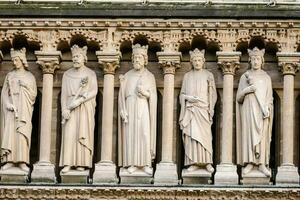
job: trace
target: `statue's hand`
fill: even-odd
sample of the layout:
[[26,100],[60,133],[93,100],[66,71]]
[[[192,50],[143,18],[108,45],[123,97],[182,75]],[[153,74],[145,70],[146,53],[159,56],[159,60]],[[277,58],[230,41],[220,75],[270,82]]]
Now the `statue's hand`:
[[6,106],[7,110],[12,112],[16,111],[16,109],[14,105],[10,103],[9,102]]
[[253,85],[249,86],[248,87],[244,89],[245,93],[245,94],[254,93],[256,91],[256,87]]
[[194,96],[190,96],[186,95],[186,97],[185,97],[187,101],[191,103],[195,103],[199,100],[198,97]]
[[70,117],[70,110],[69,109],[65,109],[62,113],[62,115],[63,119],[68,120]]
[[137,92],[139,97],[144,97],[148,98],[149,96],[149,92],[145,90],[145,89],[142,85],[138,85],[137,88]]
[[268,118],[270,115],[269,108],[268,107],[264,109],[263,112],[263,116],[264,118]]
[[120,114],[121,119],[126,123],[128,122],[128,114],[123,111],[121,111]]
[[18,82],[20,86],[26,88],[27,90],[28,86],[23,80],[19,80]]
[[72,101],[68,107],[71,111],[72,110],[79,106],[82,102],[81,98],[79,98],[77,99]]

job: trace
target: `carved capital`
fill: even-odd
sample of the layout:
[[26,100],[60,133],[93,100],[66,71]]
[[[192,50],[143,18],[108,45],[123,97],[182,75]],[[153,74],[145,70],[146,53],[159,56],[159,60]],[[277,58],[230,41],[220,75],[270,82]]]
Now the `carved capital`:
[[60,68],[59,64],[61,59],[61,54],[59,51],[53,52],[48,52],[36,51],[35,54],[37,58],[37,62],[36,63],[40,65],[40,67],[42,70],[43,74],[54,74],[55,70]]
[[105,52],[97,51],[96,53],[98,60],[98,61],[100,65],[103,70],[104,74],[115,74],[115,70],[120,67],[120,63],[121,53],[119,52]]
[[277,55],[278,61],[279,71],[281,71],[283,75],[294,75],[299,71],[300,65],[300,53],[290,53],[278,52]]
[[163,73],[166,74],[175,74],[176,69],[180,67],[181,52],[157,52],[157,54],[159,62],[160,65],[163,70]]
[[237,71],[240,67],[240,64],[239,59],[240,61],[241,52],[217,52],[218,61],[218,65],[221,70],[222,70],[224,76],[225,75],[229,74],[231,75],[235,75],[236,69]]

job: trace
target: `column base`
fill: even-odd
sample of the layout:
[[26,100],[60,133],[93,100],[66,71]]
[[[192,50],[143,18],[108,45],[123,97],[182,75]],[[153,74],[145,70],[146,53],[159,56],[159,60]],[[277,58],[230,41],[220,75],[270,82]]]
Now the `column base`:
[[230,164],[219,164],[221,165],[217,165],[216,169],[216,173],[214,179],[214,184],[217,185],[238,185],[239,177],[238,179],[237,169],[236,165]]
[[89,178],[90,169],[82,171],[74,170],[70,170],[69,172],[65,173],[60,173],[61,178],[61,182],[63,183],[72,184],[86,184],[91,182]]
[[27,183],[28,181],[28,177],[29,173],[24,171],[17,167],[12,167],[6,170],[0,170],[1,183],[14,183],[18,184],[23,183]]
[[278,168],[278,169],[276,177],[276,185],[299,185],[299,179],[298,168],[293,165],[283,165],[279,167]]
[[116,173],[116,166],[113,162],[109,161],[100,161],[100,162],[95,164],[95,170],[93,176],[93,183],[100,184],[117,184],[119,180],[118,179]]
[[156,167],[156,171],[154,177],[154,185],[178,185],[179,183],[177,171],[177,165],[171,162],[160,162]]
[[55,183],[57,182],[55,174],[55,166],[49,162],[39,162],[33,165],[33,170],[31,176],[31,180],[32,182],[41,183]]

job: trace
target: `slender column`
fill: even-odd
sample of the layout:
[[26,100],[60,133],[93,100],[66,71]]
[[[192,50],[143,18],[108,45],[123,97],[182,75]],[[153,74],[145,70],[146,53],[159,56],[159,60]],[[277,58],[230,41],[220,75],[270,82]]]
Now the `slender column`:
[[33,171],[31,177],[33,182],[56,182],[55,171],[54,173],[55,166],[51,163],[50,159],[51,149],[51,136],[52,114],[52,105],[53,83],[53,75],[55,70],[59,68],[59,62],[62,54],[58,51],[54,52],[46,52],[36,51],[35,53],[37,58],[37,62],[40,66],[42,70],[43,74],[43,80],[42,101],[41,120],[40,141],[39,160],[34,166]]
[[116,165],[112,162],[113,139],[113,119],[114,85],[114,78],[115,70],[119,67],[120,53],[118,52],[107,53],[103,52],[96,52],[97,57],[100,64],[102,65],[104,73],[103,94],[102,124],[102,130],[101,153],[101,162],[96,163],[95,167],[94,178],[93,183],[117,183],[118,181],[116,174]]
[[232,142],[233,134],[233,106],[234,102],[233,95],[233,84],[235,71],[239,68],[239,61],[241,53],[239,52],[217,52],[218,60],[218,64],[223,73],[223,102],[222,123],[221,146],[221,163],[217,167],[215,177],[215,184],[219,185],[226,184],[238,184],[238,177],[236,165],[232,164],[232,154],[233,140]]
[[158,52],[157,55],[159,59],[159,62],[163,70],[164,76],[164,82],[163,103],[162,136],[162,158],[161,162],[157,166],[157,168],[154,177],[154,184],[159,185],[178,185],[178,180],[177,167],[173,160],[173,125],[174,91],[174,76],[176,68],[178,68],[180,64],[181,53],[175,52],[170,53],[162,52]]
[[294,78],[295,74],[299,71],[300,63],[300,53],[285,53],[279,52],[277,54],[280,70],[282,71],[284,84],[283,87],[283,98],[282,121],[282,128],[283,132],[282,137],[282,163],[280,167],[278,167],[278,172],[276,176],[276,185],[285,184],[299,184],[299,179],[298,168],[294,166],[293,161],[293,151],[294,143],[293,145],[294,135],[294,105],[295,107],[294,98]]

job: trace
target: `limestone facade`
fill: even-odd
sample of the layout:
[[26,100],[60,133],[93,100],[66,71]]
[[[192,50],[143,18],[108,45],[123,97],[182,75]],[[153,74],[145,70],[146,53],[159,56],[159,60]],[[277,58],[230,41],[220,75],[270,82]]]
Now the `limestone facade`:
[[[94,156],[93,160],[95,172],[91,177],[95,184],[110,183],[117,184],[119,175],[116,165],[118,158],[118,109],[119,74],[124,74],[132,68],[131,57],[132,51],[131,46],[137,43],[149,46],[148,52],[149,62],[147,68],[155,77],[158,97],[157,110],[157,143],[154,176],[154,185],[177,185],[181,183],[184,156],[180,130],[178,122],[180,106],[179,95],[184,74],[191,69],[188,52],[196,48],[205,49],[206,69],[214,74],[218,96],[212,128],[213,138],[213,166],[217,169],[212,184],[229,184],[236,185],[240,183],[241,167],[236,165],[236,147],[235,108],[236,92],[240,77],[249,67],[247,49],[257,47],[266,49],[264,69],[271,78],[274,96],[274,121],[272,134],[270,167],[272,171],[271,184],[288,184],[299,185],[300,145],[300,76],[297,72],[300,64],[300,20],[277,20],[187,19],[84,19],[66,19],[4,18],[1,19],[0,34],[1,61],[0,66],[0,84],[2,88],[5,75],[13,68],[9,52],[10,48],[27,48],[27,58],[30,70],[36,78],[38,90],[32,121],[33,127],[30,155],[31,175],[31,182],[61,182],[59,160],[61,144],[61,118],[60,97],[63,73],[72,67],[70,47],[75,44],[88,47],[88,61],[85,65],[96,73],[98,84],[97,102],[95,119]],[[285,180],[286,176],[295,178]],[[92,195],[90,190],[87,195]]]

